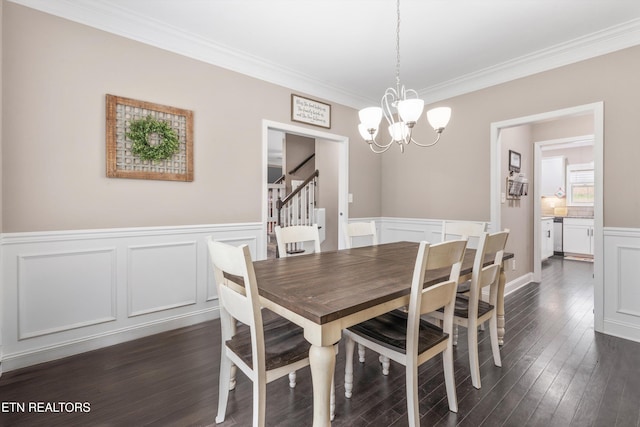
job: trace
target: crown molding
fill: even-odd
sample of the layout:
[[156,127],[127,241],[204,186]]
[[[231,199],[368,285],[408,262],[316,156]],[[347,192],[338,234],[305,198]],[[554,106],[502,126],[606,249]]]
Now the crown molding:
[[[232,49],[228,46],[207,40],[194,34],[148,18],[102,0],[83,2],[75,0],[7,0],[15,3],[127,38],[294,90],[358,109],[375,103],[379,100],[357,94],[346,89],[320,81],[313,77],[282,66],[274,62]],[[517,58],[500,64],[458,77],[418,91],[427,104],[478,90],[640,44],[640,18],[623,24]]]
[[560,44],[472,73],[417,91],[427,104],[461,95],[564,66],[606,54],[620,50],[640,44],[640,18]]
[[372,103],[369,99],[347,90],[319,81],[311,76],[283,67],[275,62],[240,52],[222,44],[216,43],[172,26],[143,16],[101,0],[93,0],[89,2],[82,2],[75,0],[7,0],[14,3],[124,37],[133,40],[201,61],[297,91],[355,108]]

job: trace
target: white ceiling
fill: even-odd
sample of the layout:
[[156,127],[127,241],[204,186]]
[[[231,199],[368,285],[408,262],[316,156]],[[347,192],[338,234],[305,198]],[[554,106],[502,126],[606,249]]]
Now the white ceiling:
[[[396,0],[9,0],[34,8],[288,87],[294,90],[357,108],[378,103],[385,89],[395,84]],[[401,4],[401,81],[409,88],[416,89],[428,103],[631,46],[640,44],[640,0],[403,0]]]

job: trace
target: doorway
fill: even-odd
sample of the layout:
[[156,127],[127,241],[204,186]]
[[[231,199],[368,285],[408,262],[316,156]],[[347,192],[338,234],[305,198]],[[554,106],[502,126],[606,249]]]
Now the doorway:
[[336,170],[329,172],[337,178],[337,208],[331,218],[326,218],[326,224],[336,229],[332,230],[337,236],[337,247],[342,248],[344,239],[342,227],[337,226],[341,220],[348,218],[348,137],[289,124],[263,120],[262,124],[263,172],[263,192],[262,208],[263,242],[260,249],[260,259],[267,259],[267,241],[268,203],[268,156],[269,134],[275,131],[315,139],[317,146],[331,146],[331,149],[320,151],[332,153],[332,162]]
[[[543,216],[552,217],[555,228],[552,233],[555,240],[552,244],[555,251],[565,258],[588,261],[593,259],[590,255],[590,237],[584,237],[583,229],[589,234],[590,227],[581,223],[589,223],[589,217],[593,218],[593,199],[594,193],[593,172],[593,134],[534,142],[534,186],[535,190],[534,201],[534,221],[541,224]],[[538,250],[535,251],[533,280],[537,282],[541,280],[543,241],[547,236],[542,233],[535,236]],[[590,115],[585,117],[592,123],[594,118]],[[586,242],[585,248],[576,248],[581,244]]]
[[[580,115],[591,114],[593,118],[593,131],[594,181],[595,193],[593,210],[594,214],[594,325],[595,330],[602,332],[604,328],[603,314],[604,310],[604,300],[603,223],[603,165],[604,121],[603,102],[598,102],[504,121],[491,124],[491,203],[491,225],[493,230],[502,229],[501,219],[503,184],[503,179],[506,173],[502,166],[501,132],[509,128]],[[541,210],[540,201],[540,186],[534,184],[533,199],[534,220],[531,228],[533,239],[533,280],[540,280],[540,239],[534,238],[541,234],[540,214]],[[541,170],[535,169],[534,176],[539,177]]]

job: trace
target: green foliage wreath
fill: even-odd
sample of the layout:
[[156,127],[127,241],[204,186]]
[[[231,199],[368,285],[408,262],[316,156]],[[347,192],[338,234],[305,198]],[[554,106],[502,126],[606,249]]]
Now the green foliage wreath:
[[[179,149],[179,139],[177,133],[171,127],[169,123],[157,120],[150,115],[143,119],[130,121],[129,130],[126,135],[132,142],[132,152],[144,160],[160,161],[171,158]],[[154,133],[158,135],[160,142],[156,145],[149,144],[149,135]]]

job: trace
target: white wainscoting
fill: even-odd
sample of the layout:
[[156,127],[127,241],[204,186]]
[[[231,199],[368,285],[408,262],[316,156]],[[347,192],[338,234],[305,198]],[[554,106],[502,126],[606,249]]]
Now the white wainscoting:
[[420,219],[398,218],[392,218],[384,217],[380,219],[380,241],[383,243],[399,241],[413,241],[418,242],[424,240],[434,243],[437,243],[441,241],[442,220]]
[[[380,244],[401,241],[411,241],[418,242],[424,240],[436,243],[441,241],[441,220],[418,219],[404,218],[376,217],[362,217],[360,218],[350,218],[348,222],[369,222],[374,221],[376,225],[376,230]],[[371,244],[370,238],[365,237],[357,238],[353,238],[353,247]]]
[[248,244],[255,259],[264,259],[264,229],[261,223],[234,224],[20,233],[6,233],[2,235],[2,304],[1,369],[6,371],[67,356],[218,317],[218,302],[206,244],[207,236],[236,245]]
[[640,342],[640,229],[616,228],[605,227],[604,232],[604,293],[603,297],[604,305],[604,333]]
[[[264,229],[261,223],[235,224],[22,233],[4,233],[1,239],[2,288],[0,350],[0,372],[59,358],[218,317],[217,297],[205,241],[207,236],[234,244],[248,244],[255,259],[264,259],[266,247]],[[640,229],[604,228],[604,331],[609,334],[640,342]],[[349,221],[376,221],[380,243],[403,240],[440,242],[442,220],[391,218],[377,218],[354,218]],[[531,281],[530,273],[507,283],[507,294]]]

